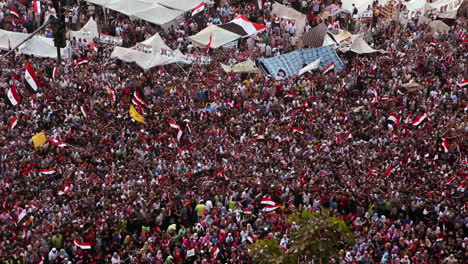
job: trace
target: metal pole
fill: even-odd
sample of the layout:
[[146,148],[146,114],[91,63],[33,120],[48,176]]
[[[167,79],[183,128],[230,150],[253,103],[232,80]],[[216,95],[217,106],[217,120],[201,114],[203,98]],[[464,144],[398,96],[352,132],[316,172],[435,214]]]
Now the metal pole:
[[46,26],[52,22],[53,18],[51,18],[47,21],[41,26],[32,33],[24,40],[13,48],[0,58],[1,59],[2,59],[10,54],[20,46],[31,39],[34,36],[40,31],[46,27]]

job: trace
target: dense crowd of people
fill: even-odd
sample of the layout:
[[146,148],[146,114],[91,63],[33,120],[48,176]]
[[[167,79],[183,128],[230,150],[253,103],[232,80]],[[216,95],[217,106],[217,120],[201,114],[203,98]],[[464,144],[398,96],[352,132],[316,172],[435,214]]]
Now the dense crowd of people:
[[[211,23],[224,23],[241,14],[256,22],[268,25],[267,30],[252,38],[255,43],[245,40],[236,48],[210,50],[211,64],[188,66],[184,72],[177,66],[156,67],[145,72],[134,64],[109,59],[113,46],[95,42],[97,53],[81,40],[72,40],[73,57],[61,64],[51,59],[12,54],[0,61],[0,174],[0,263],[253,263],[247,247],[260,238],[276,238],[284,249],[290,244],[288,233],[300,227],[288,221],[288,215],[298,210],[318,210],[324,206],[348,223],[356,239],[355,245],[340,248],[340,256],[332,259],[332,263],[466,263],[468,245],[466,195],[466,99],[467,21],[463,16],[453,20],[449,33],[430,33],[427,27],[411,19],[407,25],[399,25],[380,16],[364,25],[347,29],[369,30],[368,40],[376,48],[389,53],[373,55],[339,54],[346,67],[343,72],[326,74],[312,72],[278,81],[266,74],[247,74],[225,73],[218,64],[285,53],[295,48],[294,27],[285,19],[275,27],[275,16],[270,14],[271,1],[266,1],[266,8],[259,11],[256,0],[251,3],[209,8],[203,15],[161,33],[168,45],[182,51],[205,52],[193,46],[187,38]],[[111,11],[105,23],[101,9],[83,2],[73,5],[69,0],[67,24],[70,29],[79,29],[91,15],[102,25],[102,32],[121,36],[128,48],[158,32],[157,27]],[[43,1],[42,15],[33,14],[31,1],[0,0],[0,29],[30,33],[55,11],[51,1]],[[321,22],[317,15],[327,5],[320,1],[293,1],[292,6],[309,15],[309,28]],[[40,85],[38,94],[28,93],[23,76],[27,62],[34,67]],[[138,111],[144,110],[145,123],[136,122],[128,113],[136,94],[146,102]],[[21,94],[21,102],[14,107],[8,105],[5,88],[15,86]],[[51,141],[35,149],[30,137],[43,130]],[[266,212],[261,200],[267,198],[281,207]],[[87,56],[89,63],[76,66],[71,61]],[[276,53],[268,54],[260,48],[262,43],[274,48]],[[19,17],[8,14],[13,8],[20,13]],[[10,122],[15,116],[18,123],[13,127]],[[58,70],[57,78],[52,78],[55,66]]]

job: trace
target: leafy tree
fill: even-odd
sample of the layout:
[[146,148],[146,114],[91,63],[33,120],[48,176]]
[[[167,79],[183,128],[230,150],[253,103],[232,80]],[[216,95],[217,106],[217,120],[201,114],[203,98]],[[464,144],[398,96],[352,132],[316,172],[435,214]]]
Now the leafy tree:
[[299,226],[299,230],[292,230],[289,235],[290,241],[289,249],[285,250],[281,249],[277,239],[262,239],[250,246],[251,254],[254,260],[258,263],[282,263],[286,264],[307,262],[316,259],[323,263],[328,263],[330,258],[338,255],[339,250],[345,246],[354,243],[354,238],[350,229],[346,223],[339,218],[330,216],[330,210],[323,208],[318,212],[312,212],[308,210],[304,210],[301,212],[296,212],[289,217],[289,222],[295,222]]

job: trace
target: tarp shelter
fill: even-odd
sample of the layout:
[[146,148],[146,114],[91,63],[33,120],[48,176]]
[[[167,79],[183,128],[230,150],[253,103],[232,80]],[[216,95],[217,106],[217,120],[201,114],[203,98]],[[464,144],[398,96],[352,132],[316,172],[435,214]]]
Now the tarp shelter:
[[430,22],[429,23],[428,25],[430,29],[431,34],[432,33],[439,32],[443,33],[447,33],[450,29],[450,27],[442,21],[440,20],[435,20]]
[[372,48],[361,36],[357,35],[353,35],[351,39],[351,43],[350,50],[351,51],[358,54],[367,54],[379,52],[380,53],[387,53],[386,51],[382,50],[377,50]]
[[158,4],[155,4],[142,11],[134,14],[133,16],[137,17],[141,19],[160,26],[168,23],[178,18],[183,16],[184,12],[179,10],[170,9]]
[[200,47],[205,47],[210,42],[210,36],[212,40],[211,47],[215,49],[239,39],[243,37],[247,37],[258,33],[266,29],[266,26],[260,24],[254,23],[248,20],[244,16],[240,16],[228,23],[220,25],[211,25],[196,34],[189,37],[188,39],[191,40],[194,45]]
[[[36,35],[29,40],[25,43],[18,47],[18,54],[31,55],[37,57],[50,58],[57,59],[57,50],[54,44],[53,39],[40,36]],[[0,50],[8,50],[16,46],[26,39],[30,35],[23,33],[6,31],[4,30],[0,30]],[[70,58],[70,51],[68,47],[61,49],[61,56],[64,58]]]
[[424,16],[419,16],[417,24],[418,26],[421,25],[428,24],[430,21],[431,23],[431,19]]
[[319,59],[320,57],[320,68],[322,69],[334,62],[334,69],[336,72],[340,72],[344,69],[344,65],[334,50],[330,45],[325,47],[298,50],[271,58],[265,58],[259,59],[259,61],[264,70],[276,79],[279,80],[298,74],[303,67]]
[[[173,9],[159,4],[159,2],[164,2],[160,0],[86,0],[89,2],[121,13],[126,15],[141,19],[160,26],[168,23],[178,18],[183,16],[185,9]],[[178,2],[181,4],[186,4],[187,9],[190,5],[187,1],[195,1],[193,0],[183,0]],[[199,4],[201,0],[197,0]]]
[[186,12],[189,11],[190,11],[199,5],[204,0],[165,0],[161,1],[157,1],[160,2],[158,3],[169,8]]
[[86,42],[91,42],[94,38],[98,38],[99,34],[97,24],[95,20],[91,17],[88,21],[80,30],[76,31],[71,31],[71,30],[67,32],[67,38],[70,40],[74,38],[79,39],[85,39],[88,41]]
[[230,73],[228,72],[241,73],[259,73],[260,71],[253,60],[249,59],[248,60],[235,64],[231,66],[222,64],[221,65],[224,71]]
[[442,13],[450,11],[457,11],[463,2],[463,0],[440,0],[435,2],[431,3],[426,2],[425,9],[428,10],[432,10],[436,11],[436,14]]
[[273,2],[271,14],[273,14],[280,18],[288,19],[290,20],[294,20],[296,24],[296,36],[301,36],[304,30],[305,25],[308,23],[307,16],[304,14],[294,9],[281,4],[277,2]]
[[320,24],[313,28],[308,32],[304,33],[301,39],[302,39],[302,44],[311,48],[321,47],[324,42],[325,37],[327,32],[327,26],[323,23]]
[[[173,51],[167,46],[159,35],[158,33],[150,38],[142,42],[131,48],[124,48],[117,46],[114,49],[111,55],[111,58],[116,58],[128,62],[134,62],[143,69],[147,70],[154,67],[176,63],[188,64],[191,62],[186,59],[184,55],[178,50]],[[162,55],[161,51],[172,52],[172,55]]]

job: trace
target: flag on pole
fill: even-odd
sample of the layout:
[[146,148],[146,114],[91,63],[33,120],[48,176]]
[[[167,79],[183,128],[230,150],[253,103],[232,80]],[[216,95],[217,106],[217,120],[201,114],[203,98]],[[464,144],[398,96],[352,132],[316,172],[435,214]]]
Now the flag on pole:
[[12,85],[7,91],[7,97],[8,101],[11,106],[15,106],[21,102],[21,98],[20,98],[18,93],[16,87]]
[[36,75],[32,66],[29,62],[26,66],[25,75],[25,84],[28,89],[31,93],[36,93],[38,92],[39,84]]
[[211,48],[212,40],[212,33],[209,38],[209,41],[205,48],[205,51],[208,52],[209,52],[210,48]]
[[16,16],[18,19],[20,17],[20,13],[14,8],[13,7],[10,11],[10,14]]
[[18,208],[18,216],[17,223],[20,223],[22,220],[27,214],[27,210],[20,208]]
[[457,82],[457,86],[464,88],[464,87],[468,86],[468,80],[464,80],[462,81],[458,83]]
[[333,70],[334,70],[334,62],[331,63],[326,67],[322,70],[322,74],[324,74],[324,75]]
[[385,173],[385,176],[388,177],[390,176],[394,169],[394,167],[392,166],[390,166]]
[[33,5],[34,13],[39,14],[41,13],[41,4],[40,0],[33,0]]
[[58,76],[59,67],[58,69],[58,67],[54,67],[53,69],[52,78],[54,80],[56,80]]
[[212,257],[213,259],[217,258],[217,257],[220,252],[219,248],[215,245],[212,250]]
[[70,189],[70,184],[66,184],[63,190],[59,191],[58,194],[59,196],[64,195],[69,193]]
[[43,169],[39,171],[42,173],[40,174],[50,175],[55,173],[55,170],[51,169]]
[[72,65],[74,68],[80,65],[86,64],[90,62],[89,61],[87,57],[83,57],[85,58],[81,58],[77,60],[75,60],[72,64]]
[[192,17],[201,12],[205,9],[205,2],[202,2],[193,9],[192,10],[191,15]]
[[264,7],[264,2],[265,4],[264,0],[257,0],[258,4],[258,8],[261,9],[265,8]]
[[144,110],[144,109],[141,103],[134,97],[133,99],[132,97],[132,103],[138,107],[139,114],[140,112],[143,116],[144,115],[147,113]]
[[304,130],[303,130],[299,128],[293,128],[293,132],[295,133],[304,134]]
[[17,117],[13,117],[13,118],[14,119],[10,120],[9,125],[10,125],[10,129],[12,129],[16,126],[18,122],[18,118]]
[[183,132],[182,131],[181,127],[179,125],[172,121],[169,121],[169,123],[170,127],[175,129],[178,130],[177,139],[179,142],[182,135]]
[[281,206],[279,205],[267,205],[264,209],[265,212],[271,212],[279,208]]
[[277,204],[271,199],[269,198],[263,198],[260,203],[260,204],[264,205],[268,205],[273,206]]
[[87,242],[83,243],[80,242],[76,239],[74,239],[74,244],[78,247],[84,250],[85,249],[91,249],[91,243],[85,243]]
[[425,113],[420,115],[419,115],[417,119],[415,119],[412,123],[413,126],[417,126],[421,124],[427,117],[427,114]]
[[445,153],[448,153],[450,150],[450,148],[447,140],[445,139],[447,138],[443,138],[442,146],[444,150]]
[[56,140],[52,138],[48,138],[48,141],[52,144],[59,147],[66,147],[66,144],[60,141]]
[[89,117],[85,106],[80,106],[80,110],[83,115],[85,118],[85,119],[89,119]]
[[148,107],[148,103],[140,96],[137,90],[135,90],[133,94],[135,99],[136,100],[141,104],[145,106],[146,107]]

